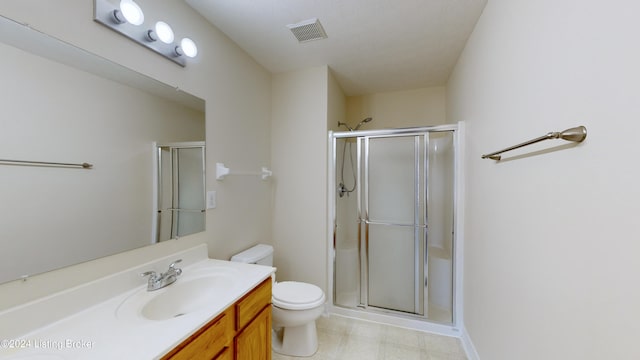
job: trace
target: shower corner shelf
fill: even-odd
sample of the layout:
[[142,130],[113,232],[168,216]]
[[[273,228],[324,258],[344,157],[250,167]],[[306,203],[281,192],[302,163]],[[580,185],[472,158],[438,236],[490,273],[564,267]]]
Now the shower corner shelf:
[[272,171],[266,167],[262,167],[260,172],[231,172],[230,168],[226,167],[223,163],[216,163],[216,180],[220,181],[224,180],[226,176],[233,175],[257,176],[261,176],[262,180],[266,180],[273,175]]

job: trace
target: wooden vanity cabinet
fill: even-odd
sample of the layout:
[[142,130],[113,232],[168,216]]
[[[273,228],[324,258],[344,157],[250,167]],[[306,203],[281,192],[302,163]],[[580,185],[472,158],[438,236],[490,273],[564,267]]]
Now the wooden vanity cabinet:
[[235,339],[235,360],[271,360],[271,305],[269,305],[261,311],[256,318],[239,333]]
[[271,293],[272,289],[271,278],[268,278],[246,295],[179,345],[164,356],[162,360],[184,360],[188,359],[217,360],[271,360]]

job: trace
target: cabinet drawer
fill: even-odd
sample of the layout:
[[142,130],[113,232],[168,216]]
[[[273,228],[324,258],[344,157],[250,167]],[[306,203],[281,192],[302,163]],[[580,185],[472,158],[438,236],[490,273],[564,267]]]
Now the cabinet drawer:
[[[169,354],[162,359],[178,360],[205,359],[212,359],[224,350],[231,353],[228,348],[232,343],[235,334],[234,323],[235,314],[232,306],[222,314],[191,336]],[[226,359],[223,355],[220,359]]]
[[271,303],[272,289],[271,278],[268,278],[243,298],[236,303],[236,316],[237,320],[236,325],[236,330],[240,330],[246,326],[250,322],[268,305]]

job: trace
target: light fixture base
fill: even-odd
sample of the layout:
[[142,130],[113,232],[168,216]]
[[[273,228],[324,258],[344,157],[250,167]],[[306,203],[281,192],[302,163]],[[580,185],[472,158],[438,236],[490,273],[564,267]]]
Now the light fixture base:
[[114,11],[117,8],[107,0],[94,0],[94,21],[95,21],[120,34],[153,51],[161,55],[182,67],[186,67],[187,59],[183,56],[178,56],[175,51],[176,43],[166,44],[161,41],[149,41],[147,37],[148,30],[141,26],[136,26],[126,22],[118,24],[114,21]]

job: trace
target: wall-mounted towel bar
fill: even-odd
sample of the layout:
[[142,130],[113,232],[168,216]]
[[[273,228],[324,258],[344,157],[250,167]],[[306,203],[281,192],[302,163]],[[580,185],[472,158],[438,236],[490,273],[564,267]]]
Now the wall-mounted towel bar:
[[48,166],[71,167],[77,167],[85,169],[91,169],[94,165],[87,163],[68,163],[48,162],[36,161],[14,160],[0,159],[0,163],[6,163],[22,165]]
[[561,139],[574,142],[580,142],[584,141],[587,135],[587,131],[586,127],[582,126],[572,128],[568,129],[561,132],[550,132],[543,136],[524,142],[520,144],[509,147],[505,149],[488,154],[482,155],[482,159],[488,158],[494,160],[499,160],[502,158],[499,154],[516,149],[536,143],[541,141],[553,139]]
[[239,172],[235,171],[231,172],[231,170],[222,163],[216,163],[216,180],[223,180],[226,176],[231,175],[255,176],[260,176],[264,180],[272,176],[272,171],[265,167],[262,167],[260,172]]

